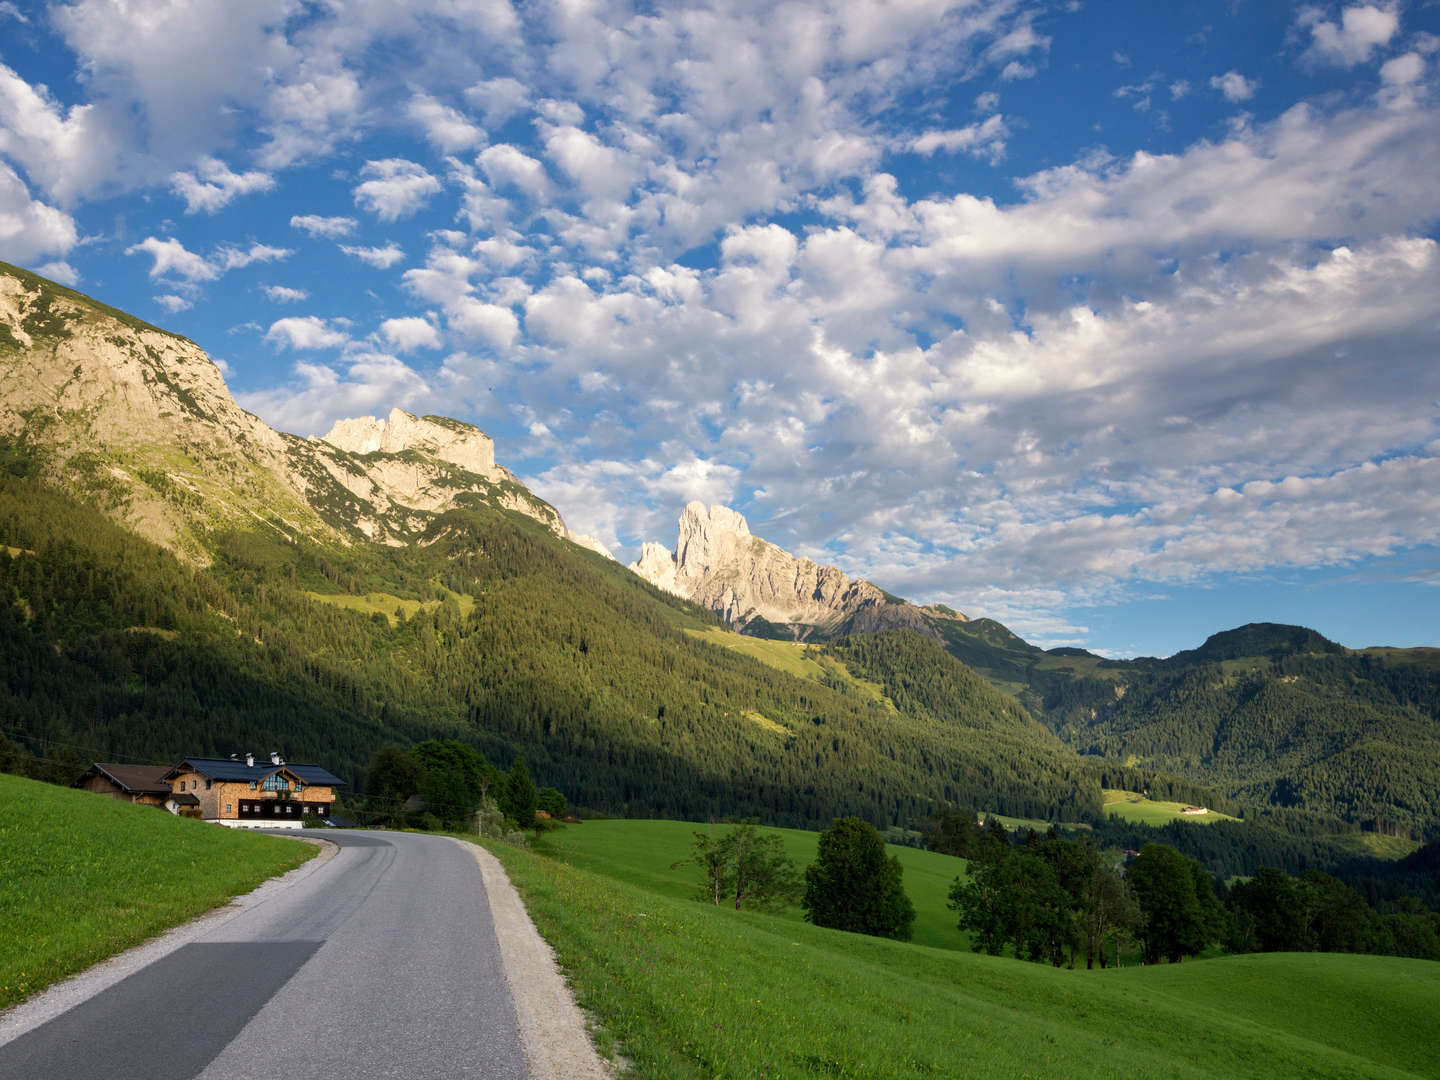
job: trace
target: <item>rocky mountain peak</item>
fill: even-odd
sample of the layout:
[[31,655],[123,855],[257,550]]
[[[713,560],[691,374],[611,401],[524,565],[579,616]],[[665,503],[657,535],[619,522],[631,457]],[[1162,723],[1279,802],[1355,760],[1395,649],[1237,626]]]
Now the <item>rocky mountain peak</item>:
[[752,535],[744,516],[723,504],[709,507],[697,501],[687,504],[679,518],[676,548],[672,551],[655,542],[643,543],[640,558],[629,568],[655,586],[714,611],[736,629],[770,635],[786,635],[799,639],[848,632],[866,632],[900,624],[934,635],[926,616],[911,604],[891,601],[879,588],[861,579],[852,579],[841,570],[791,555],[776,545]]
[[393,408],[386,420],[368,416],[337,421],[321,440],[348,452],[364,455],[378,452],[394,454],[415,450],[481,475],[487,475],[495,468],[494,445],[491,439],[474,426],[446,418],[434,416],[418,417],[399,408]]

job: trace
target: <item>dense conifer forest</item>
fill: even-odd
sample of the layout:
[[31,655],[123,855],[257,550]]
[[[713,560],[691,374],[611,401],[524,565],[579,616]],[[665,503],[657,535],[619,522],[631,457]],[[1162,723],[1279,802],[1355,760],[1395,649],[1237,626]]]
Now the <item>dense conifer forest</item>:
[[[184,755],[279,749],[291,760],[316,759],[362,787],[364,768],[380,745],[461,738],[504,767],[523,752],[538,782],[560,788],[578,806],[609,813],[704,818],[758,816],[777,823],[816,826],[850,813],[884,824],[916,822],[950,805],[977,803],[1015,814],[1064,813],[1094,804],[1096,780],[1047,732],[957,664],[943,677],[964,680],[964,706],[948,710],[917,697],[897,710],[849,689],[799,679],[681,632],[711,622],[699,609],[653,590],[621,566],[551,536],[532,520],[485,506],[440,515],[413,547],[327,546],[286,540],[271,528],[211,535],[212,565],[193,568],[35,478],[22,455],[11,452],[0,475],[0,709],[10,743],[61,771],[89,760],[164,761]],[[392,598],[356,611],[336,601],[377,595]],[[857,664],[881,662],[852,645]]]

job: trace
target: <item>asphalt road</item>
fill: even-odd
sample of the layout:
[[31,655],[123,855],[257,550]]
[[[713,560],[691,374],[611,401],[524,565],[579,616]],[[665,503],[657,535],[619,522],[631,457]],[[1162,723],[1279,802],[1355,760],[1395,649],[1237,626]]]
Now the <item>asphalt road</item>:
[[480,873],[473,856],[448,839],[417,834],[335,831],[325,835],[341,847],[334,857],[301,879],[0,1047],[0,1077],[4,1080],[189,1080],[250,1080],[350,1078],[524,1078],[526,1065]]

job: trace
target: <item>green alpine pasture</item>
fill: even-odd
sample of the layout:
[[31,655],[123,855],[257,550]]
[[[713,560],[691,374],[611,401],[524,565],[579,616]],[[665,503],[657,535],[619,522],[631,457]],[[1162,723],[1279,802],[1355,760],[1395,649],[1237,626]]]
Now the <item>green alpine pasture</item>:
[[[698,892],[699,872],[691,867],[670,868],[688,856],[695,831],[723,833],[728,826],[654,820],[600,820],[566,828],[547,835],[542,849],[574,867],[594,871],[669,898],[688,900]],[[956,876],[965,873],[966,860],[905,846],[887,845],[887,854],[899,857],[904,868],[903,884],[917,910],[911,938],[914,942],[939,948],[969,949],[969,935],[957,930],[955,914],[946,908],[948,891]],[[801,870],[815,859],[819,833],[792,829],[774,829],[784,837],[785,851]],[[778,918],[801,921],[801,911],[793,907]]]
[[1150,799],[1138,792],[1115,789],[1102,789],[1103,810],[1104,814],[1113,814],[1131,823],[1150,825],[1162,825],[1172,821],[1181,821],[1202,824],[1211,824],[1218,821],[1234,821],[1239,819],[1208,808],[1205,814],[1185,814],[1186,803]]
[[[694,825],[638,822],[585,822],[546,839],[552,855],[491,844],[559,958],[582,1004],[597,1021],[600,1047],[630,1060],[636,1080],[700,1077],[1035,1077],[1198,1078],[1432,1077],[1440,1052],[1440,964],[1396,958],[1321,954],[1273,954],[1219,958],[1196,963],[1075,972],[915,943],[905,944],[817,928],[796,918],[737,911],[694,901],[667,870]],[[906,887],[922,910],[920,862],[903,849]],[[788,849],[804,856],[802,834],[785,832]]]
[[266,879],[302,864],[317,852],[315,845],[220,827],[90,793],[0,773],[0,983],[0,1009],[12,1005],[58,981],[255,888]]

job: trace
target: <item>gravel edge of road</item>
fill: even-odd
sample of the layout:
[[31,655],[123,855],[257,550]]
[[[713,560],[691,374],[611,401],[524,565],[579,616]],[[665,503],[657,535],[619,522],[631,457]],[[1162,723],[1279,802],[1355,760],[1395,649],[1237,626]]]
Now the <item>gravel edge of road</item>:
[[498,859],[477,844],[454,839],[472,853],[481,871],[506,977],[518,1021],[522,1044],[532,1080],[611,1080],[618,1074],[598,1053],[589,1037],[586,1019],[559,970],[553,950],[540,935]]
[[0,1046],[10,1042],[63,1013],[255,906],[267,901],[271,896],[315,872],[338,853],[338,845],[316,837],[287,837],[320,847],[315,857],[282,875],[268,879],[249,892],[233,898],[205,914],[180,924],[49,987],[36,996],[0,1012]]

